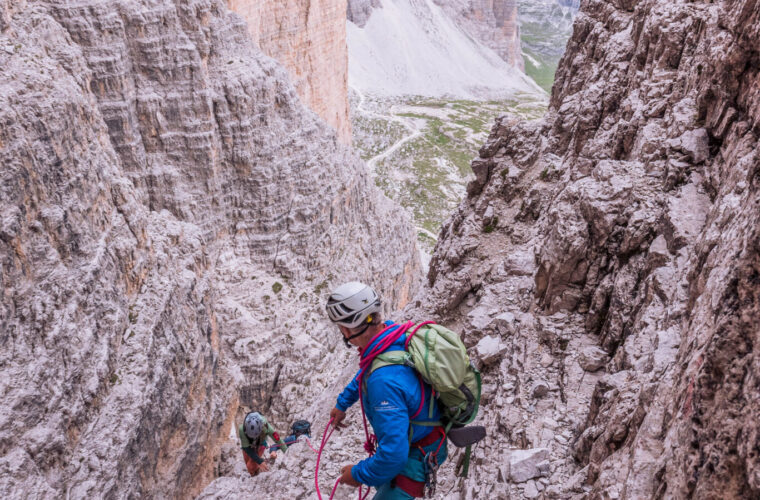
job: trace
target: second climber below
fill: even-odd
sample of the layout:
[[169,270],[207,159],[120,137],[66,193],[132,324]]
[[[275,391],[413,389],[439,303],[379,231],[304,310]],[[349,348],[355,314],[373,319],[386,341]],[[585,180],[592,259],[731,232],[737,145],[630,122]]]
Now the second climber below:
[[[287,445],[279,436],[268,422],[264,416],[257,412],[250,412],[245,417],[243,422],[238,429],[240,444],[247,469],[250,475],[254,476],[261,472],[267,472],[269,468],[263,456],[267,448],[267,437],[270,437],[278,444],[281,451],[287,451]],[[269,456],[273,461],[276,457],[276,453],[272,451]]]
[[[442,464],[447,457],[446,437],[440,424],[440,414],[430,385],[424,383],[413,368],[400,364],[390,364],[373,370],[367,369],[362,377],[361,393],[364,411],[376,436],[376,449],[373,455],[355,464],[342,466],[341,483],[356,487],[362,484],[377,488],[373,500],[410,499],[423,496],[429,467]],[[404,335],[382,350],[377,349],[401,326],[389,321],[383,322],[381,300],[372,288],[359,282],[350,282],[337,287],[329,296],[326,307],[330,320],[337,325],[347,346],[352,345],[359,348],[360,362],[370,353],[404,351]],[[334,426],[341,429],[347,410],[360,398],[359,371],[339,395],[335,406],[330,413]],[[367,444],[369,452],[374,444]]]

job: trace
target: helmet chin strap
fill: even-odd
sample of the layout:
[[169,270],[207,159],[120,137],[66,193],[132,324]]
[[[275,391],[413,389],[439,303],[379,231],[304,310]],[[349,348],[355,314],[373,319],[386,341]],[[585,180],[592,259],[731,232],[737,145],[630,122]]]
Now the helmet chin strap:
[[344,343],[347,348],[351,348],[351,343],[350,345],[349,341],[360,336],[365,333],[371,324],[372,323],[366,323],[364,327],[359,332],[348,337],[343,336]]

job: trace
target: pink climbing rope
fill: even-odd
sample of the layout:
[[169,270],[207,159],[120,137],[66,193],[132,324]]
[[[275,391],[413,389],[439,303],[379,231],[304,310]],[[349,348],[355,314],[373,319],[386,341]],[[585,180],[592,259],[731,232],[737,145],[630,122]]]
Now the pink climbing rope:
[[364,351],[360,352],[360,370],[357,376],[357,382],[359,389],[359,399],[361,404],[362,418],[365,435],[365,439],[364,448],[371,457],[374,453],[377,445],[377,436],[369,433],[363,401],[362,388],[362,381],[365,373],[377,356],[383,352],[401,337],[414,323],[410,321],[400,326],[394,324],[387,327],[374,336],[370,341],[368,345],[372,345],[375,341],[384,335],[387,331],[396,327],[396,330],[387,336],[368,351]]
[[305,440],[307,444],[307,445],[313,452],[318,453],[318,450],[317,450],[313,447],[309,438],[306,438]]
[[[318,481],[319,464],[321,459],[322,452],[327,442],[334,431],[335,427],[330,427],[334,420],[332,417],[326,426],[319,449],[317,452],[317,459],[315,471],[315,487],[319,500],[322,500],[322,497]],[[366,493],[362,495],[363,486],[359,485],[359,500],[366,500],[370,492],[370,488],[368,485]],[[332,500],[341,481],[340,476],[336,481],[332,489],[329,499]]]
[[426,321],[421,323],[420,323],[411,333],[407,338],[405,342],[405,350],[408,350],[408,347],[413,337],[421,327],[430,324],[436,324],[432,321]]
[[334,426],[331,430],[330,426],[335,419],[331,418],[328,423],[323,434],[321,444],[318,452],[317,453],[317,458],[315,472],[315,485],[317,493],[319,500],[322,500],[321,492],[320,491],[318,481],[319,466],[322,452],[327,441],[334,430]]

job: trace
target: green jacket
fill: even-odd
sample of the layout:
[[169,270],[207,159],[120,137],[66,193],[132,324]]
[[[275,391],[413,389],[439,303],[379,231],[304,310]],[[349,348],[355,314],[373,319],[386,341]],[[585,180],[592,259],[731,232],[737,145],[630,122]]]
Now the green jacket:
[[266,438],[271,437],[274,442],[280,445],[280,450],[285,451],[287,450],[287,446],[285,443],[274,430],[264,417],[264,424],[262,433],[255,441],[251,441],[245,433],[243,423],[239,427],[239,437],[242,450],[259,465],[265,460],[258,455],[258,449],[260,445],[268,446]]

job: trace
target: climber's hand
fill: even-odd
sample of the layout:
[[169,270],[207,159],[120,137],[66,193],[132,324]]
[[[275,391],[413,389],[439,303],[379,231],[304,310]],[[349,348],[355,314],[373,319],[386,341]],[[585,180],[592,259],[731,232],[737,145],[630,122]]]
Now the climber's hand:
[[261,462],[263,463],[259,464],[259,471],[262,472],[267,472],[269,471],[269,467],[267,463],[265,462]]
[[333,408],[330,413],[330,417],[333,421],[333,426],[338,429],[345,428],[347,424],[342,423],[345,418],[346,414],[342,411],[337,408]]
[[349,486],[358,487],[362,485],[354,479],[351,474],[352,465],[346,465],[341,468],[341,475],[340,482]]

